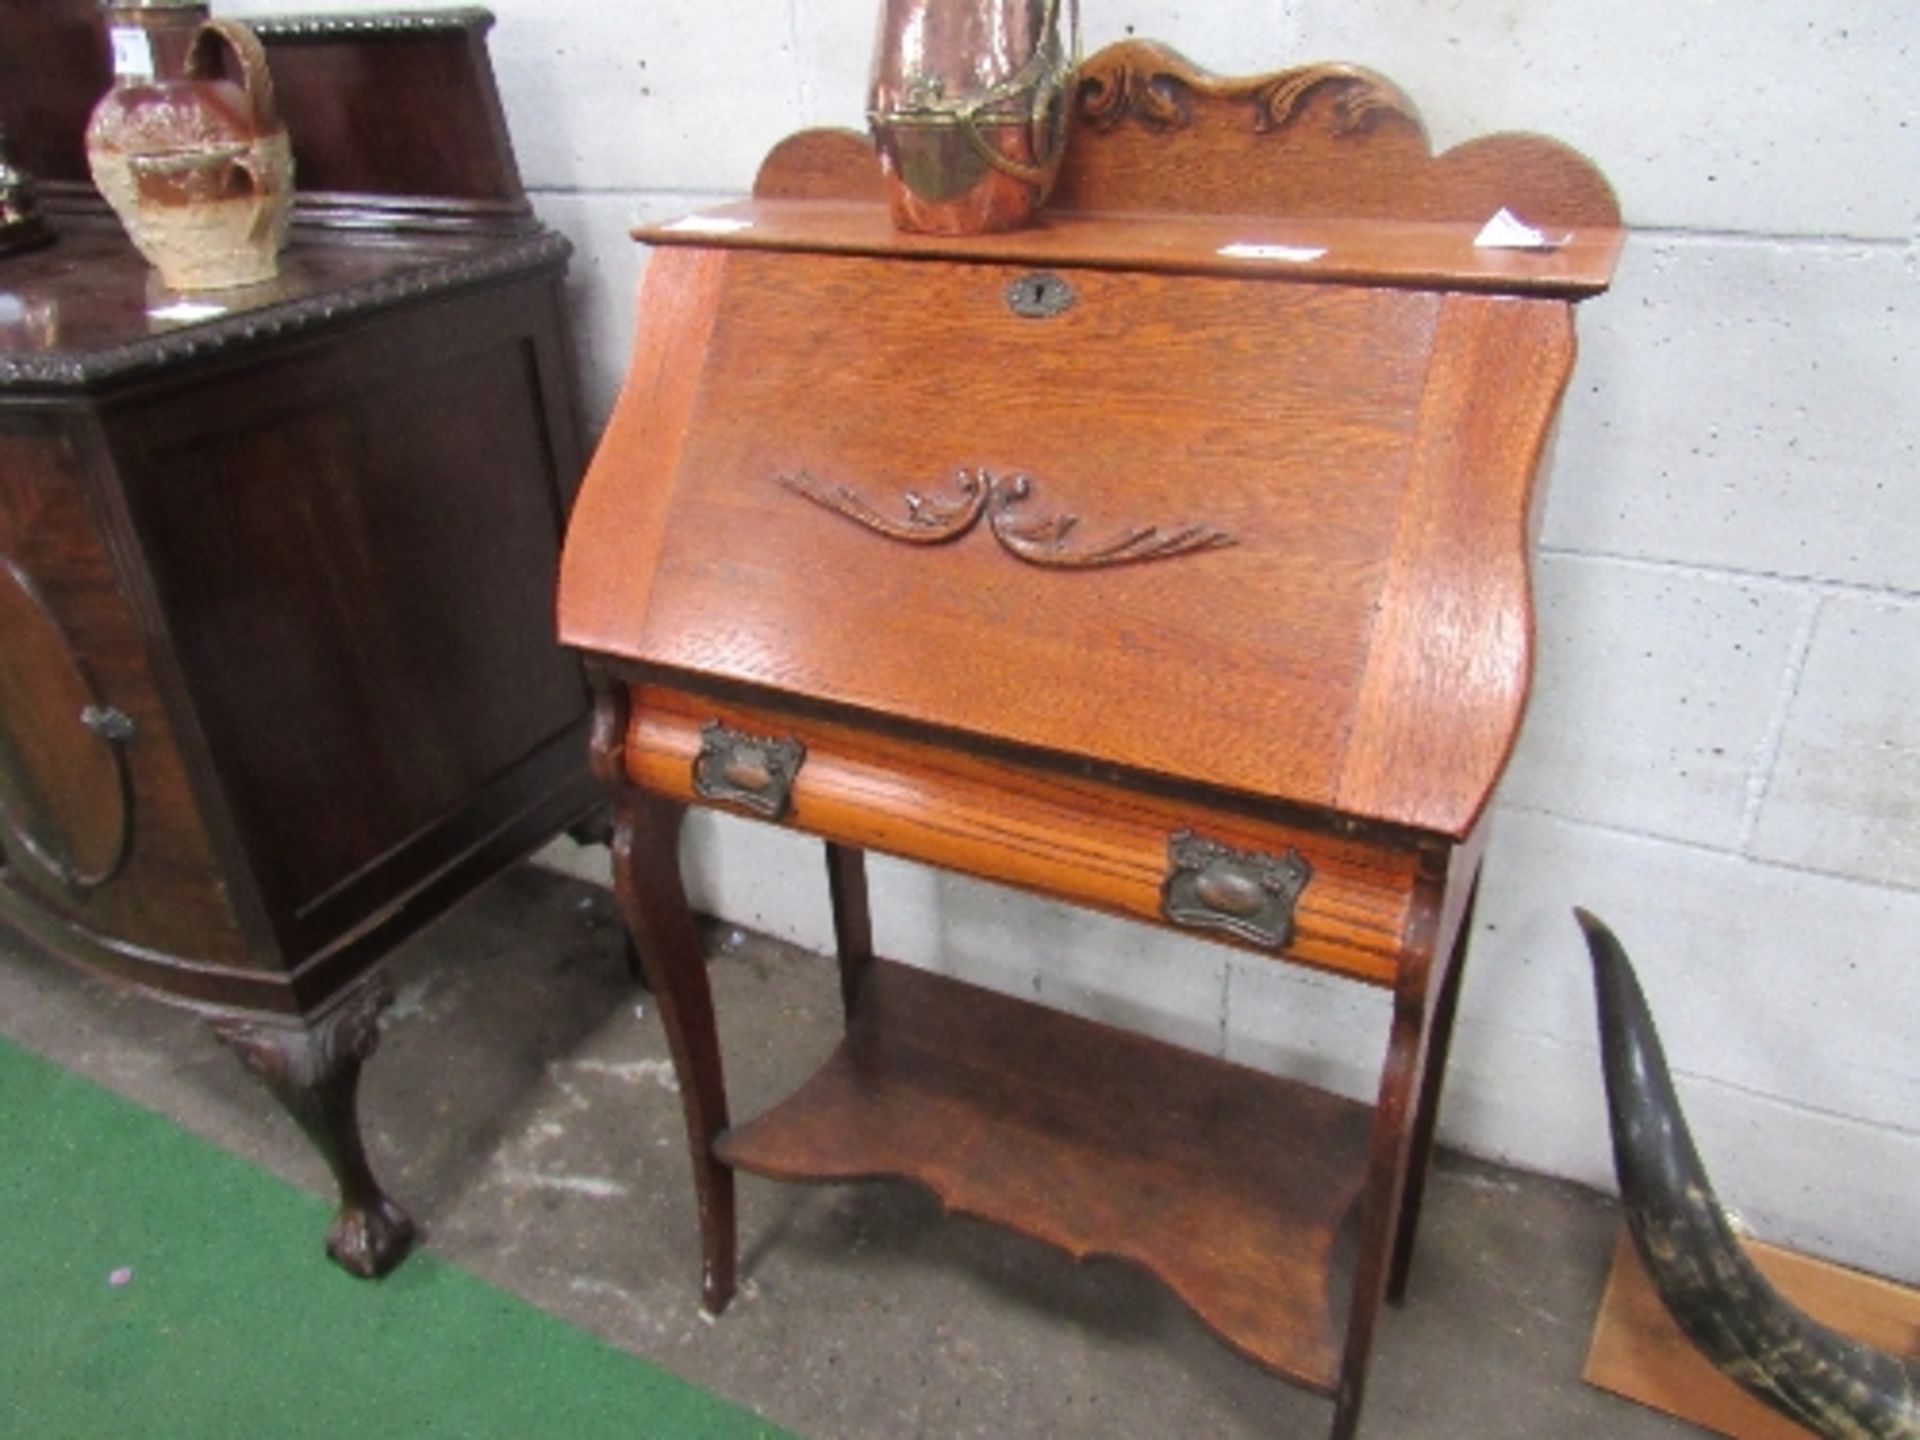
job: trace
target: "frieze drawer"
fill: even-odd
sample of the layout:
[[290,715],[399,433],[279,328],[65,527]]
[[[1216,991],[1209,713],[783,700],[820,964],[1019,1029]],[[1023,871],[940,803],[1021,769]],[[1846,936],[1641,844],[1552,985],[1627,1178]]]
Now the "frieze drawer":
[[[1331,832],[1246,814],[1168,790],[1049,770],[1036,760],[965,754],[916,738],[878,733],[841,718],[805,715],[653,684],[635,684],[623,754],[627,779],[653,792],[782,824],[862,849],[934,858],[943,867],[1211,938],[1382,985],[1392,984],[1419,877],[1421,853],[1412,843],[1383,862],[1381,847]],[[782,755],[793,759],[790,787],[774,805],[710,779],[730,768],[736,780],[769,777]],[[1280,908],[1259,877],[1269,871],[1303,880],[1287,903],[1283,944],[1253,919]]]

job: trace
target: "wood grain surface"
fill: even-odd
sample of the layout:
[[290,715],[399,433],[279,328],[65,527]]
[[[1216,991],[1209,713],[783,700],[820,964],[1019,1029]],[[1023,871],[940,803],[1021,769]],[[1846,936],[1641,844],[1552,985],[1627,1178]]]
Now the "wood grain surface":
[[[1739,1440],[1803,1440],[1810,1432],[1754,1399],[1697,1352],[1669,1316],[1648,1280],[1628,1234],[1621,1232],[1583,1375],[1586,1382]],[[1920,1291],[1763,1243],[1748,1241],[1744,1245],[1756,1268],[1793,1304],[1815,1320],[1865,1344],[1920,1364]]]
[[[1435,158],[1413,102],[1386,78],[1360,67],[1329,62],[1239,77],[1213,75],[1158,42],[1136,39],[1107,46],[1081,65],[1066,157],[1048,209],[1052,214],[1165,212],[1172,194],[1182,215],[1480,224],[1501,207],[1556,231],[1618,231],[1619,204],[1608,182],[1585,156],[1547,137],[1527,133],[1477,137]],[[758,198],[878,200],[879,164],[865,136],[845,129],[802,132],[774,149],[764,162],[753,191]]]
[[1409,837],[1398,849],[1304,824],[1229,809],[1198,795],[1184,799],[1085,775],[1077,777],[940,743],[875,733],[850,719],[790,712],[649,685],[632,688],[632,716],[624,754],[626,778],[651,792],[695,803],[692,775],[704,725],[716,720],[753,736],[800,738],[807,747],[787,824],[844,844],[899,855],[1151,923],[1165,923],[1161,900],[1171,834],[1190,827],[1225,845],[1278,856],[1297,850],[1314,868],[1295,913],[1295,936],[1284,958],[1380,985],[1394,985],[1412,917],[1423,855]]
[[[1028,230],[962,239],[900,235],[886,216],[874,152],[859,135],[807,131],[775,147],[746,203],[639,233],[654,245],[634,366],[576,515],[560,585],[562,635],[593,654],[609,688],[597,762],[626,805],[747,804],[711,777],[742,776],[755,807],[825,841],[849,1039],[794,1097],[705,1147],[724,1094],[705,986],[683,940],[649,973],[679,990],[674,1055],[688,1101],[710,1307],[732,1287],[732,1165],[791,1180],[899,1176],[1073,1254],[1125,1256],[1159,1274],[1239,1350],[1333,1399],[1332,1440],[1355,1435],[1380,1303],[1406,1285],[1486,830],[1482,815],[1517,731],[1530,677],[1535,474],[1573,358],[1570,302],[1605,289],[1620,251],[1619,209],[1603,178],[1571,150],[1535,137],[1493,136],[1434,158],[1412,104],[1380,76],[1338,64],[1222,79],[1141,41],[1087,62],[1057,202]],[[1376,1103],[1361,1106],[874,959],[864,851],[890,853],[1139,919],[1161,919],[1169,837],[1182,831],[1311,866],[1280,957],[1395,991]],[[636,934],[684,931],[678,890],[638,883],[642,859],[674,864],[659,837],[625,861]],[[1475,246],[1477,228],[1504,205],[1557,242],[1520,253]],[[1344,1328],[1333,1318],[1331,1242],[1358,1197]]]
[[842,1180],[896,1176],[926,1184],[950,1210],[993,1220],[1080,1257],[1110,1256],[1134,1261],[1158,1276],[1233,1347],[1312,1390],[1331,1393],[1339,1357],[1327,1277],[1337,1231],[1365,1176],[1367,1107],[1290,1082],[881,960],[865,978],[847,1038],[815,1076],[774,1110],[719,1137],[715,1152],[724,1163],[785,1180]]
[[[997,234],[956,238],[895,230],[883,203],[819,197],[735,202],[699,212],[694,228],[672,228],[686,218],[635,229],[635,237],[649,245],[903,257],[1279,279],[1300,283],[1376,285],[1584,299],[1607,288],[1623,242],[1623,231],[1609,225],[1556,232],[1563,243],[1539,250],[1478,247],[1474,242],[1492,210],[1471,221],[1386,221],[1340,215],[1247,214],[1225,215],[1045,211],[1029,228]],[[779,183],[775,191],[806,193],[803,181]],[[1276,247],[1284,253],[1263,255],[1246,247]],[[697,228],[736,223],[737,229]]]
[[[85,440],[39,417],[0,417],[0,560],[16,578],[10,615],[33,593],[39,622],[0,629],[0,728],[5,816],[0,816],[0,884],[17,896],[21,908],[48,912],[68,927],[161,956],[191,957],[202,964],[247,969],[268,963],[252,956],[232,900],[219,883],[219,863],[201,806],[194,795],[137,617],[129,612],[84,488]],[[72,891],[32,855],[31,846],[78,860],[100,859],[93,833],[117,817],[127,849],[103,885]],[[133,732],[118,760],[81,725],[88,704],[115,708],[129,719]]]

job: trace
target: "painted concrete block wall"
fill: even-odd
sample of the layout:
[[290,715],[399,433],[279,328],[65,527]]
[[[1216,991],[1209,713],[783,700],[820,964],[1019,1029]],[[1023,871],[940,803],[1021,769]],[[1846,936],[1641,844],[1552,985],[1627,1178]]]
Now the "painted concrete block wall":
[[[1442,1125],[1446,1141],[1527,1167],[1611,1186],[1590,993],[1570,906],[1583,903],[1614,922],[1641,966],[1703,1150],[1724,1197],[1763,1235],[1909,1280],[1920,1276],[1920,412],[1920,8],[1872,0],[1684,6],[1649,0],[1162,0],[1085,0],[1087,49],[1137,31],[1230,74],[1325,58],[1381,68],[1421,104],[1438,149],[1491,129],[1538,129],[1583,148],[1614,180],[1634,230],[1615,291],[1582,310],[1583,354],[1566,405],[1537,570],[1541,658],[1535,704],[1500,803]],[[773,141],[804,124],[858,125],[877,0],[495,0],[494,55],[523,168],[542,213],[578,244],[572,287],[591,417],[605,419],[624,368],[641,256],[624,237],[628,224],[738,194]],[[891,862],[875,869],[881,942],[901,957],[1359,1094],[1371,1092],[1386,1021],[1382,997],[1233,953]],[[816,847],[746,822],[707,819],[689,841],[698,899],[727,918],[824,947],[829,925]],[[230,14],[284,8],[280,0],[227,0]]]

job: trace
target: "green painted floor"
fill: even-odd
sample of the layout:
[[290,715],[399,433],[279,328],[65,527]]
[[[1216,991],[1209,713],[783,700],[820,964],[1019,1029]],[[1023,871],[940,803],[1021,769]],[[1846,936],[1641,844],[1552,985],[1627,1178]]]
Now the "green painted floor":
[[322,1202],[83,1079],[0,1042],[0,1435],[21,1440],[118,1440],[122,1437],[277,1437],[603,1437],[777,1437],[788,1433],[427,1254],[417,1255],[381,1285],[358,1283],[317,1255],[329,1210]]

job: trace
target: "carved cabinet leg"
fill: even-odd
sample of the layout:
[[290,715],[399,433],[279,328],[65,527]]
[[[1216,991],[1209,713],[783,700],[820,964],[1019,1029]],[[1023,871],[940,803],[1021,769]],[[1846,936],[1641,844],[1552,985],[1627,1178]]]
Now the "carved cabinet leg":
[[410,1217],[383,1192],[367,1164],[356,1105],[362,1063],[376,1050],[379,1014],[393,998],[384,974],[378,974],[324,1014],[306,1024],[253,1020],[214,1021],[215,1031],[253,1073],[262,1079],[326,1160],[339,1185],[341,1207],[327,1238],[327,1252],[348,1271],[368,1279],[386,1274],[405,1256],[416,1234]]
[[686,898],[678,864],[677,844],[684,808],[645,793],[629,792],[620,799],[613,849],[615,887],[660,1012],[678,1077],[695,1176],[703,1239],[703,1306],[711,1314],[721,1313],[734,1295],[737,1254],[734,1171],[714,1157],[713,1142],[728,1126],[728,1110],[704,947]]

